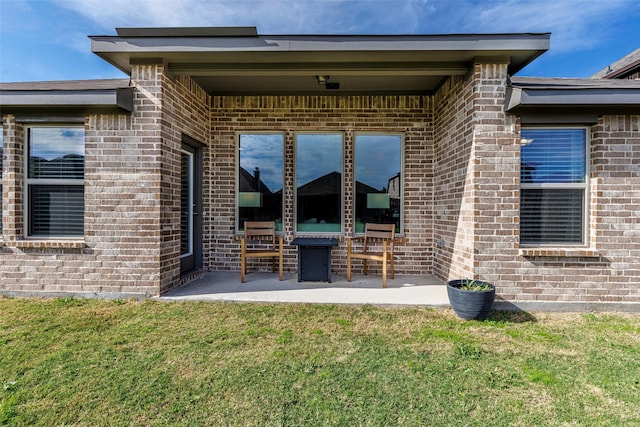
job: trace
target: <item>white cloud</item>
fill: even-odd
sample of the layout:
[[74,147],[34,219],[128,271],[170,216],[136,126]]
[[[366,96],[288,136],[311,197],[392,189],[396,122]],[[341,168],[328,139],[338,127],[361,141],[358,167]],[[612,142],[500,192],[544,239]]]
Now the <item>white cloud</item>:
[[261,33],[326,33],[413,33],[416,29],[421,11],[428,4],[423,0],[287,0],[282,1],[244,0],[108,0],[49,0],[57,6],[71,10],[91,20],[106,31],[118,26],[140,27],[153,26],[257,26]]
[[269,0],[0,0],[0,81],[10,81],[121,77],[121,73],[91,53],[88,35],[115,35],[115,27],[208,26],[256,26],[260,34],[430,34],[551,32],[551,50],[528,68],[538,75],[587,76],[638,47],[640,13],[639,0]]
[[545,0],[527,1],[523,0],[481,1],[470,0],[452,2],[458,6],[458,15],[448,7],[445,11],[448,15],[456,17],[446,29],[451,32],[469,32],[492,33],[552,32],[552,49],[558,53],[576,49],[588,49],[602,43],[611,27],[618,20],[631,12],[638,13],[636,0],[610,0],[606,1],[588,0]]
[[261,34],[406,34],[534,32],[552,32],[552,46],[556,52],[585,49],[598,45],[607,37],[607,30],[619,19],[630,13],[638,14],[636,0],[419,0],[287,0],[281,1],[241,0],[50,0],[57,5],[73,11],[89,19],[109,34],[113,34],[113,27],[176,26],[256,26]]

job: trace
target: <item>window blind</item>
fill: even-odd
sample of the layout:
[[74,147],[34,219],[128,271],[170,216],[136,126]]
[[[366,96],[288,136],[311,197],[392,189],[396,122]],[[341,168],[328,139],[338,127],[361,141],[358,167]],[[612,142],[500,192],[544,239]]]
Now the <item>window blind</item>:
[[53,236],[83,236],[84,204],[84,186],[37,185],[31,185],[30,190],[30,235],[46,237]]
[[29,157],[29,178],[36,179],[84,179],[84,156],[73,154],[66,154],[62,157],[49,160],[44,158],[34,157]]
[[574,190],[552,189],[527,189],[521,191],[520,210],[520,219],[521,223],[520,232],[521,242],[527,244],[554,243],[574,243],[583,241],[583,209],[584,203],[583,196],[584,192],[580,189]]
[[567,129],[563,128],[549,128],[545,129],[523,129],[521,133],[521,156],[520,241],[524,244],[569,244],[584,243],[585,231],[586,166],[586,129],[582,128]]
[[522,184],[531,183],[541,184],[546,183],[585,183],[585,129],[530,129],[522,130],[521,163],[521,180]]
[[80,127],[62,127],[34,126],[29,129],[29,135],[26,164],[27,172],[27,197],[28,235],[35,237],[75,237],[84,235],[84,129]]

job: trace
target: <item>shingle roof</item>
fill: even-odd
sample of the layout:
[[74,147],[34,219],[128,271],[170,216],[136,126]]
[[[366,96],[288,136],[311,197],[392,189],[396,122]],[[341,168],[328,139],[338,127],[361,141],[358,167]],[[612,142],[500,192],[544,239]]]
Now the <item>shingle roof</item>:
[[640,68],[640,47],[632,52],[601,70],[592,76],[590,77],[595,79],[602,78],[613,78],[618,75],[624,72],[627,68],[631,67]]

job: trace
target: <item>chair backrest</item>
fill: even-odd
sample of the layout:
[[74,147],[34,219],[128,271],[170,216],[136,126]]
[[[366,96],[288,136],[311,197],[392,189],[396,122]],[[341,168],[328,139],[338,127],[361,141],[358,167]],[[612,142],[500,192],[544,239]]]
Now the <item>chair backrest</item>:
[[248,239],[252,237],[255,239],[265,238],[270,237],[273,244],[275,244],[275,221],[245,221],[244,225],[244,229],[245,237]]
[[395,235],[395,224],[384,224],[367,223],[365,224],[364,245],[365,249],[369,239],[393,240]]

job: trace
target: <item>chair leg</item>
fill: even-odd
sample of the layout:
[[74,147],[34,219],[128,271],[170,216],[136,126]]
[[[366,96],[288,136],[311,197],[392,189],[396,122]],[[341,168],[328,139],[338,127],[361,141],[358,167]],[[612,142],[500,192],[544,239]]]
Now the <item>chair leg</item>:
[[387,249],[387,245],[386,240],[383,244],[382,268],[382,275],[383,279],[382,282],[383,288],[387,288],[387,253],[388,255]]
[[387,260],[386,255],[384,255],[382,261],[382,284],[383,288],[386,288],[387,286]]
[[241,283],[245,282],[246,262],[246,258],[245,253],[246,255],[246,249],[244,240],[242,240],[241,243]]
[[392,252],[390,255],[390,276],[392,280],[394,277],[394,257]]
[[350,282],[351,280],[351,255],[350,257],[351,252],[352,244],[351,240],[348,240],[347,257],[347,281]]
[[368,263],[366,259],[364,259],[363,262],[363,274],[366,275],[368,274]]
[[280,252],[279,257],[279,280],[282,281],[283,279],[283,256],[282,252]]

